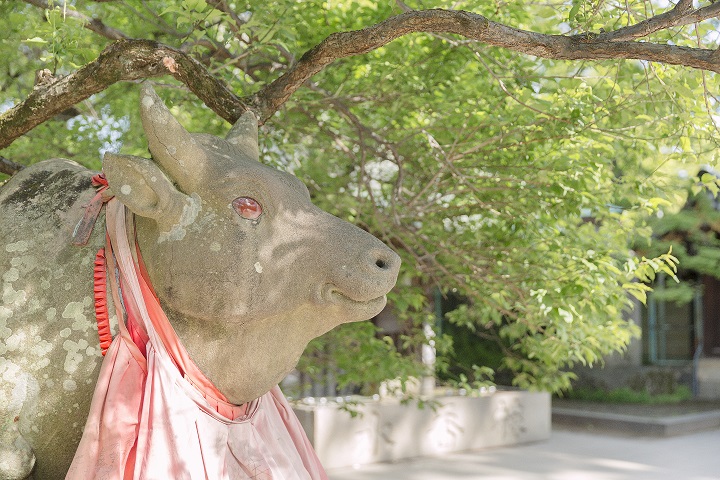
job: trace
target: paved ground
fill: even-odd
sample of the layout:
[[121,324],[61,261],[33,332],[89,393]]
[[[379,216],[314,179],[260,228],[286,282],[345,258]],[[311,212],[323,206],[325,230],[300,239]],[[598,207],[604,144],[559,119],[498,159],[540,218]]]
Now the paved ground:
[[559,430],[554,430],[549,441],[534,444],[485,450],[431,458],[427,457],[401,463],[369,465],[358,468],[329,471],[330,480],[509,480],[715,480],[720,480],[720,429],[670,438],[644,438]]

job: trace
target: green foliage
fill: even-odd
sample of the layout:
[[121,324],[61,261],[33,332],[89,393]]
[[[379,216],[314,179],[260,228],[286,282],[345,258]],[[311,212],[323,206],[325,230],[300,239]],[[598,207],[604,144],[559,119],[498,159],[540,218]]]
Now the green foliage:
[[647,302],[647,293],[653,289],[648,285],[654,282],[658,273],[665,274],[674,280],[679,284],[679,280],[676,275],[677,271],[678,259],[672,255],[672,246],[670,246],[669,252],[652,259],[648,259],[644,257],[637,263],[632,259],[628,260],[627,270],[634,276],[634,280],[638,280],[645,283],[632,282],[623,284],[624,289],[644,304]]
[[[262,161],[291,171],[306,182],[317,205],[370,231],[396,248],[404,260],[399,286],[389,297],[404,330],[396,346],[368,323],[343,326],[311,344],[299,367],[314,376],[329,368],[338,369],[340,385],[357,385],[369,392],[385,379],[422,374],[417,358],[418,346],[428,341],[421,325],[434,322],[427,293],[436,285],[467,298],[469,306],[452,314],[448,321],[470,333],[453,343],[463,352],[487,349],[459,368],[463,355],[449,353],[453,338],[439,334],[432,340],[439,350],[438,367],[460,382],[487,381],[491,368],[519,387],[557,391],[570,385],[569,366],[598,363],[605,354],[622,349],[639,332],[622,317],[631,304],[627,293],[643,299],[656,272],[675,275],[676,255],[682,265],[687,257],[681,245],[662,245],[639,259],[629,250],[629,238],[650,239],[647,217],[677,199],[676,170],[717,161],[717,125],[708,119],[718,106],[704,87],[718,80],[714,74],[638,61],[571,62],[543,60],[443,35],[408,35],[372,52],[338,61],[312,78],[261,130]],[[47,13],[23,2],[0,2],[0,24],[6,33],[0,40],[0,112],[29,94],[35,71],[46,68],[61,76],[98,55],[108,42],[65,13],[70,8],[136,38],[150,38],[190,52],[240,95],[251,94],[286,71],[299,56],[333,32],[359,29],[401,12],[396,3],[361,0],[249,2],[230,1],[233,12],[220,12],[204,0],[123,2],[56,1]],[[119,83],[34,130],[1,153],[24,165],[59,155],[98,169],[101,151],[108,148],[143,156],[146,148],[137,114],[137,87]],[[475,0],[455,1],[406,2],[412,8],[454,7],[474,11],[499,22],[544,33],[589,33],[637,22],[648,15],[645,2],[516,2],[508,5]],[[189,130],[220,134],[228,127],[180,85],[169,78],[158,78],[156,88]],[[651,39],[689,45],[712,30],[706,23],[694,30],[683,28],[652,34]]]
[[[692,178],[685,182],[685,187],[689,192],[685,204],[675,212],[669,212],[651,219],[650,222],[657,238],[649,245],[636,247],[644,253],[652,256],[662,249],[672,249],[677,257],[680,269],[676,274],[684,281],[669,282],[663,277],[653,293],[656,299],[674,302],[680,305],[691,302],[701,287],[700,277],[706,275],[720,279],[720,212],[717,208],[718,178],[713,174],[703,173],[698,177]],[[647,280],[656,280],[653,277]]]
[[375,394],[383,381],[397,377],[402,379],[401,389],[405,391],[407,378],[421,376],[422,372],[419,365],[411,357],[400,355],[390,338],[386,336],[378,338],[376,327],[369,322],[354,325],[342,325],[322,337],[311,341],[297,367],[316,381],[323,383],[329,373],[337,376],[339,389],[356,387],[365,395]]
[[673,404],[682,402],[692,398],[692,392],[688,387],[680,385],[672,393],[652,394],[644,390],[639,391],[626,387],[605,391],[600,389],[580,388],[571,390],[567,393],[566,398],[578,400],[609,403],[642,404],[654,405],[661,404]]

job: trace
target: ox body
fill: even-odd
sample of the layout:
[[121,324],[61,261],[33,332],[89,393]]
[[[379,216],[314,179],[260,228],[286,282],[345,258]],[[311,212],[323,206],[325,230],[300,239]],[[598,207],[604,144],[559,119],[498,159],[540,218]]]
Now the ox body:
[[[396,282],[400,258],[372,235],[313,206],[305,186],[296,177],[258,163],[257,121],[251,113],[245,114],[224,138],[186,132],[149,86],[141,92],[141,115],[152,159],[106,153],[103,164],[110,191],[135,215],[136,237],[154,288],[167,315],[194,362],[232,403],[241,404],[265,394],[292,369],[309,341],[342,323],[366,320],[384,308],[386,294]],[[90,181],[94,173],[68,160],[53,159],[23,169],[0,189],[0,479],[63,478],[80,439],[102,360],[94,315],[93,260],[106,239],[102,214],[86,247],[72,246],[73,231],[95,193]]]

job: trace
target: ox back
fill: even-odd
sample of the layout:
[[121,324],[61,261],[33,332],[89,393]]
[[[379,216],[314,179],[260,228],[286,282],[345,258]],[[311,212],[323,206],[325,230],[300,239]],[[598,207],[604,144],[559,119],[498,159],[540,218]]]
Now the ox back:
[[104,228],[97,228],[86,247],[72,246],[73,229],[83,214],[83,207],[95,194],[91,181],[92,172],[69,160],[54,159],[36,164],[21,171],[0,188],[0,291],[2,298],[0,314],[0,478],[26,478],[32,469],[35,457],[54,460],[39,463],[34,473],[36,479],[64,478],[82,433],[102,358],[98,341],[93,295],[93,261],[98,248],[104,244]]

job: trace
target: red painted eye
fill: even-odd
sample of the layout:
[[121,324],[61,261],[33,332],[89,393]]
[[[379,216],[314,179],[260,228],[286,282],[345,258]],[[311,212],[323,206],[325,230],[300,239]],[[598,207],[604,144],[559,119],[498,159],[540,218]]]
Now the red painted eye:
[[255,199],[248,197],[237,197],[232,203],[234,210],[242,217],[249,220],[254,220],[260,217],[262,213],[262,206]]

